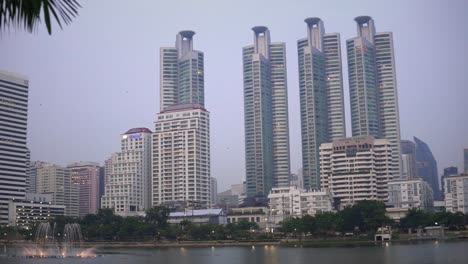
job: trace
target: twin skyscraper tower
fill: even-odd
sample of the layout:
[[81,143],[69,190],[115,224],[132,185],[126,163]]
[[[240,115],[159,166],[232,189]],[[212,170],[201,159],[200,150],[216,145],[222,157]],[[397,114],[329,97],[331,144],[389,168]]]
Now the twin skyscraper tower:
[[[153,144],[153,204],[179,200],[209,201],[210,191],[209,115],[204,106],[204,57],[202,52],[193,50],[193,31],[182,31],[177,35],[176,48],[161,48],[160,113],[157,118]],[[246,191],[248,196],[267,195],[272,187],[289,187],[290,164],[286,48],[285,43],[271,42],[269,28],[262,26],[253,27],[254,44],[243,48],[243,69],[246,175]],[[321,188],[319,148],[321,144],[346,137],[346,129],[340,35],[336,33],[326,33],[322,20],[318,18],[306,18],[307,37],[297,41],[300,97],[303,173],[304,188],[317,189]],[[367,16],[356,17],[358,36],[346,41],[351,115],[352,136],[373,136],[377,138],[386,138],[390,143],[392,159],[391,174],[397,178],[400,174],[400,135],[397,90],[392,33],[377,33],[372,18]]]

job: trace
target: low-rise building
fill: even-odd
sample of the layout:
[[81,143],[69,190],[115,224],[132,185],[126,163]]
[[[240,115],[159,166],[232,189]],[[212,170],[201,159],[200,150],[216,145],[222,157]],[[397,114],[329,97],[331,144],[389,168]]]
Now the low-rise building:
[[330,193],[326,190],[321,190],[317,191],[313,190],[306,190],[294,187],[281,187],[279,188],[273,188],[268,196],[270,211],[270,217],[273,222],[278,223],[285,220],[290,217],[300,217],[304,215],[314,215],[318,213],[332,211],[334,210],[333,199]]
[[454,213],[457,212],[461,212],[468,215],[468,173],[461,173],[463,174],[449,176],[444,178],[444,189],[445,203],[446,211]]
[[227,221],[226,219],[226,215],[223,209],[218,208],[216,209],[210,209],[190,210],[186,210],[179,212],[172,212],[169,214],[168,223],[171,224],[180,224],[183,220],[191,222],[195,224],[216,224],[225,225]]
[[241,221],[244,221],[256,223],[261,231],[267,230],[268,227],[269,213],[268,207],[242,207],[238,208],[233,208],[229,209],[227,216],[227,223],[237,223]]
[[9,219],[8,224],[11,226],[17,226],[23,228],[29,228],[37,223],[42,222],[46,222],[56,217],[65,215],[65,205],[56,205],[52,203],[52,194],[40,194],[28,193],[25,200],[10,200],[8,204],[9,210]]
[[398,208],[407,209],[416,208],[424,210],[432,210],[434,200],[432,188],[430,186],[427,182],[420,178],[414,178],[416,179],[404,180],[398,180],[390,181],[388,185],[388,193],[389,193],[387,205],[393,208]]

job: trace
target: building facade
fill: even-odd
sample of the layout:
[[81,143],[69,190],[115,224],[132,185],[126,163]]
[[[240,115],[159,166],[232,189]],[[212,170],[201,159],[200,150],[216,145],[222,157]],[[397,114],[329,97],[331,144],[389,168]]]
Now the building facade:
[[271,188],[275,186],[288,186],[290,170],[289,143],[289,134],[286,57],[285,43],[271,43],[268,27],[258,26],[252,29],[254,33],[254,45],[243,47],[243,72],[245,139],[247,195],[251,197],[257,195],[267,195]]
[[26,187],[27,175],[27,157],[28,153],[27,144],[28,95],[29,87],[29,83],[28,78],[9,73],[0,71],[0,168],[0,225],[8,225],[8,201],[12,199],[24,199]]
[[112,208],[117,215],[128,215],[134,212],[142,211],[151,207],[151,188],[151,136],[152,132],[147,128],[133,128],[122,134],[121,135],[121,151],[113,154],[105,163],[105,193],[101,199],[101,204],[102,208]]
[[468,215],[468,173],[461,173],[463,174],[454,175],[444,178],[444,187],[445,207],[447,212],[453,212],[451,213],[460,212]]
[[9,200],[9,219],[8,226],[15,226],[28,229],[41,222],[47,222],[52,220],[56,217],[65,215],[65,205],[56,205],[52,203],[52,194],[41,194],[27,193],[25,199],[21,200]]
[[430,185],[433,190],[435,199],[441,200],[443,195],[440,189],[439,179],[438,172],[437,163],[428,145],[424,142],[418,138],[414,137],[414,139],[416,146],[416,154],[415,154],[417,170],[417,175],[425,180]]
[[300,217],[306,215],[314,215],[323,212],[329,212],[334,210],[334,205],[332,195],[326,190],[308,190],[292,187],[283,187],[281,188],[273,188],[268,196],[270,212],[268,217],[272,223],[278,223],[292,217]]
[[196,104],[188,104],[184,105],[174,105],[167,108],[157,115],[157,120],[155,123],[155,131],[153,135],[152,152],[152,201],[153,205],[165,204],[175,202],[195,202],[205,208],[210,207],[212,203],[210,168],[210,153],[209,112],[200,105]]
[[345,137],[345,122],[341,54],[340,39],[340,35],[336,33],[326,34],[323,23],[319,18],[308,18],[304,21],[307,23],[307,38],[298,40],[299,75],[301,126],[303,166],[303,180],[305,189],[320,189],[320,170],[319,149],[320,145],[334,139]]
[[179,104],[198,104],[204,107],[204,56],[203,52],[193,50],[193,41],[194,31],[187,30],[181,31],[177,34],[175,47],[160,48],[160,110],[162,111],[167,107]]
[[350,39],[346,42],[348,60],[348,72],[350,93],[352,128],[352,137],[372,135],[377,138],[384,138],[389,141],[392,151],[392,173],[395,177],[399,177],[401,172],[400,129],[396,75],[393,42],[393,37],[391,32],[381,32],[377,33],[375,27],[373,19],[368,16],[361,16],[356,18],[358,36],[354,38]]
[[72,182],[79,190],[78,196],[79,204],[79,216],[82,217],[86,216],[88,214],[96,214],[100,206],[100,194],[99,196],[101,171],[98,163],[94,162],[75,162],[68,165],[67,168],[69,171]]
[[52,194],[52,204],[65,206],[65,216],[78,217],[79,215],[78,188],[73,185],[70,175],[70,173],[65,167],[50,163],[43,163],[37,168],[36,183],[36,191],[40,194]]
[[402,170],[401,179],[404,180],[412,179],[417,177],[417,171],[415,154],[416,150],[415,147],[415,143],[409,140],[401,140],[401,153],[402,164],[401,168]]
[[387,205],[393,208],[411,209],[414,208],[424,210],[432,210],[434,203],[434,198],[432,189],[427,182],[420,178],[416,178],[408,180],[398,180],[390,181],[388,184],[389,193]]
[[393,178],[391,167],[392,165],[392,150],[389,141],[385,139],[376,139],[372,136],[339,139],[335,140],[331,143],[325,143],[321,145],[320,150],[321,182],[322,187],[329,190],[335,200],[339,203],[337,207],[342,208],[346,206],[351,205],[363,200],[377,200],[386,202],[388,198],[388,184]]

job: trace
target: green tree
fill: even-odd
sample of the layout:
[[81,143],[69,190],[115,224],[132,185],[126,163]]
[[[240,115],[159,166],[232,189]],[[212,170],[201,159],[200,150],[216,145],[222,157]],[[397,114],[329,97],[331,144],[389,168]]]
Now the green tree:
[[162,206],[156,206],[146,210],[146,216],[145,218],[148,223],[154,224],[156,228],[162,228],[166,226],[170,211],[169,212],[169,208]]
[[62,27],[62,23],[69,25],[78,14],[78,9],[82,6],[75,0],[0,0],[0,30],[4,30],[8,28],[23,28],[29,32],[33,32],[37,27],[37,25],[43,21],[45,23],[48,33],[52,34],[52,20],[55,20],[61,29]]
[[415,229],[419,227],[424,227],[430,225],[432,225],[431,215],[428,213],[419,209],[414,208],[409,210],[405,217],[401,218],[400,221],[400,227],[405,228],[410,228]]

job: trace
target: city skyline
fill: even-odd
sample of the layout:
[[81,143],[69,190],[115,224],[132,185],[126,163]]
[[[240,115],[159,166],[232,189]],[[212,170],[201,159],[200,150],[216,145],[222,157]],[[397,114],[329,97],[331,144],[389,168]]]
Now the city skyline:
[[[392,31],[394,36],[399,92],[402,139],[411,139],[413,135],[422,138],[429,144],[441,169],[453,165],[462,168],[463,150],[468,144],[467,139],[463,137],[467,131],[461,98],[466,98],[466,92],[460,84],[466,77],[446,70],[434,69],[424,64],[430,64],[428,58],[422,57],[422,53],[444,48],[437,38],[419,46],[425,31],[415,32],[415,23],[423,27],[424,14],[413,23],[396,24],[393,17],[376,10],[348,9],[342,20],[333,16],[325,6],[324,12],[313,13],[307,10],[297,12],[285,22],[276,22],[264,17],[242,21],[236,34],[222,35],[217,25],[188,27],[197,31],[199,35],[197,46],[204,51],[207,76],[206,84],[208,108],[212,114],[212,138],[213,176],[217,178],[222,190],[232,183],[240,182],[244,176],[242,117],[237,117],[242,110],[242,69],[239,57],[240,48],[251,42],[248,29],[257,24],[264,24],[274,32],[275,39],[286,42],[289,69],[288,82],[289,111],[291,136],[291,172],[301,167],[299,131],[297,68],[297,58],[295,54],[295,41],[303,35],[303,19],[313,15],[323,18],[329,32],[339,32],[343,41],[356,34],[352,18],[361,14],[368,14],[378,21],[379,31]],[[39,30],[40,35],[17,34],[4,36],[0,45],[0,56],[7,59],[0,61],[0,69],[27,75],[31,82],[29,137],[32,160],[42,160],[63,164],[80,160],[91,160],[103,163],[106,156],[117,150],[116,139],[126,128],[140,126],[151,127],[157,107],[157,78],[147,80],[143,76],[156,73],[159,69],[155,64],[159,47],[167,45],[166,40],[176,32],[187,27],[190,18],[180,23],[168,26],[167,33],[145,28],[142,33],[155,32],[158,42],[153,39],[140,47],[128,42],[116,43],[111,52],[86,45],[79,47],[96,58],[103,57],[90,66],[71,65],[69,72],[58,68],[67,60],[73,64],[73,55],[64,55],[68,53],[67,42],[61,38],[80,32],[87,27],[86,17],[92,15],[88,9],[93,3],[89,3],[72,26],[52,37],[47,37]],[[45,50],[46,54],[57,53],[50,58],[49,69],[39,69],[38,64],[33,62],[40,55],[27,47],[31,44],[21,44],[23,54],[17,53],[13,47],[20,42],[44,45],[50,44],[48,38],[57,38],[58,42],[54,47]],[[431,53],[431,60],[440,59],[443,66],[455,71],[450,65],[459,65],[462,70],[465,64],[448,51],[445,59]],[[124,64],[112,59],[113,52],[128,52],[132,55],[136,46],[147,54],[123,58]],[[74,143],[59,135],[69,131],[70,124],[65,122],[67,116],[72,116],[76,119],[72,125]],[[232,43],[221,49],[208,45],[216,39],[221,42],[226,35]],[[236,62],[231,65],[221,64],[222,53],[233,53],[232,57]],[[91,125],[98,131],[108,131],[94,134],[77,132],[85,125]],[[349,118],[348,84],[344,75],[345,104],[346,114]],[[89,144],[103,143],[92,153],[83,151],[76,142],[89,149]],[[467,38],[460,37],[460,41],[453,44],[455,50],[464,46]],[[445,9],[433,7],[427,16],[437,12],[450,12]],[[459,129],[446,129],[451,122],[460,125]],[[50,129],[60,117],[65,120],[54,129]],[[430,109],[434,105],[445,110],[438,113]],[[418,4],[410,3],[408,12],[414,11]],[[462,20],[453,6],[455,14],[451,18]],[[426,70],[411,71],[416,65]],[[411,17],[405,11],[400,20]],[[130,99],[125,105],[120,102],[121,98]],[[216,67],[225,68],[222,73],[215,71]],[[435,87],[444,87],[443,92],[435,91]],[[106,40],[112,40],[116,36],[108,34]],[[55,145],[54,149],[45,149],[46,145]],[[144,67],[148,66],[142,75],[138,75]],[[215,100],[224,96],[229,100]],[[448,107],[444,102],[455,102]],[[136,118],[137,112],[146,112]],[[290,28],[292,34],[285,35]],[[48,79],[54,73],[56,78]],[[228,118],[232,123],[223,122]],[[138,33],[134,37],[144,37]]]

